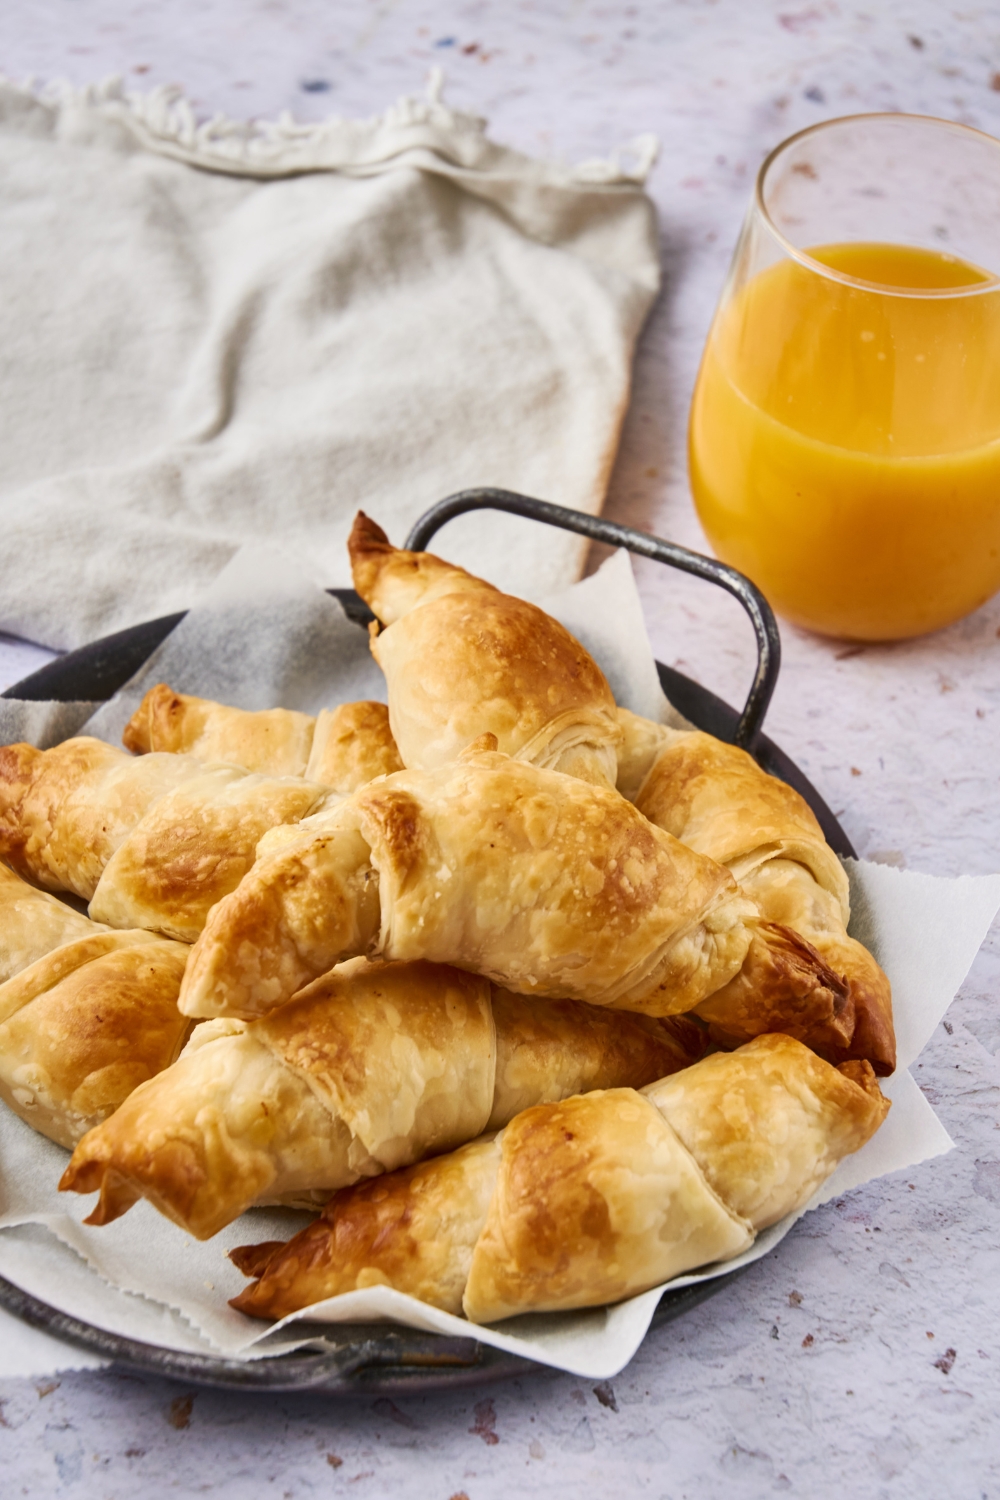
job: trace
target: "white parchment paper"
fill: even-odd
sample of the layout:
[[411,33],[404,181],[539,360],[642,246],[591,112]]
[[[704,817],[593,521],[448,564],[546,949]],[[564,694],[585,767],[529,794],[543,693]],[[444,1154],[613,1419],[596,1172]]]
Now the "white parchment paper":
[[[100,1229],[82,1224],[92,1201],[56,1192],[67,1153],[33,1132],[8,1111],[0,1109],[0,1274],[52,1305],[105,1329],[178,1349],[257,1359],[315,1340],[300,1314],[270,1328],[233,1311],[226,1302],[246,1283],[225,1256],[234,1245],[288,1237],[306,1220],[279,1209],[250,1212],[207,1243],[196,1242],[141,1202],[119,1221]],[[279,704],[308,711],[359,697],[385,698],[384,682],[369,655],[366,636],[292,557],[245,548],[132,682],[84,727],[112,742],[148,687],[157,682],[252,709]],[[898,1072],[882,1086],[894,1103],[886,1123],[865,1149],[843,1162],[808,1208],[889,1172],[904,1169],[947,1151],[952,1143],[908,1071],[962,982],[1000,904],[1000,875],[948,880],[851,860],[852,931],[870,946],[892,981],[899,1056]],[[308,1323],[392,1321],[420,1329],[468,1337],[588,1378],[612,1377],[630,1360],[647,1331],[663,1287],[613,1307],[569,1314],[524,1316],[487,1329],[476,1327],[387,1288],[378,1287],[328,1300],[308,1310]],[[627,554],[611,557],[596,575],[543,603],[587,644],[606,672],[620,703],[648,717],[678,722],[660,690]],[[764,1233],[743,1257],[669,1283],[677,1288],[728,1272],[771,1251],[801,1215],[794,1215]],[[10,740],[16,708],[0,712],[0,736]]]

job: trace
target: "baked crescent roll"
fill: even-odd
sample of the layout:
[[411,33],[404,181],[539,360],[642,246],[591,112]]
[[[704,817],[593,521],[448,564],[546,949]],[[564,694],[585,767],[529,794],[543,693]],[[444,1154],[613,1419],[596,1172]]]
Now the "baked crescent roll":
[[68,1148],[118,1107],[135,1087],[174,1062],[192,1026],[176,1005],[188,948],[145,931],[113,932],[76,913],[52,897],[29,887],[0,865],[0,1098],[33,1128]]
[[888,1108],[868,1064],[853,1062],[836,1069],[787,1036],[767,1035],[730,1054],[718,1054],[640,1092],[614,1088],[527,1109],[498,1135],[481,1138],[456,1152],[335,1194],[316,1221],[286,1243],[233,1251],[234,1262],[256,1279],[232,1304],[255,1317],[278,1318],[345,1291],[386,1284],[479,1324],[530,1312],[557,1311],[619,1301],[705,1264],[727,1260],[747,1249],[758,1231],[802,1206],[843,1156],[860,1148],[880,1125]]
[[432,771],[404,771],[375,782],[295,827],[276,829],[260,842],[257,861],[235,892],[214,907],[192,955],[179,1004],[186,1014],[201,1017],[229,1014],[251,1019],[290,998],[303,984],[348,957],[365,952],[403,961],[423,958],[472,970],[515,992],[570,999],[657,1016],[688,1011],[738,973],[752,937],[753,905],[740,894],[730,873],[657,829],[619,794],[476,747],[459,761]]
[[616,748],[621,737],[611,690],[596,663],[564,627],[536,606],[506,594],[435,556],[393,548],[378,526],[359,511],[348,543],[356,589],[377,615],[383,629],[372,632],[372,652],[386,676],[392,732],[406,767],[431,770],[451,761],[483,732],[496,735],[499,751],[538,766],[562,771],[610,788],[615,784]]
[[253,861],[257,842],[270,828],[302,818],[329,796],[326,788],[298,777],[266,778],[230,765],[208,765],[192,756],[157,753],[135,757],[97,740],[82,736],[42,752],[24,744],[0,748],[0,853],[18,870],[48,889],[69,891],[89,901],[91,917],[117,927],[145,927],[189,943],[199,934],[210,906],[236,887]]
[[[896,1062],[890,983],[870,953],[845,930],[850,913],[848,879],[807,803],[791,787],[763,771],[748,753],[703,733],[667,729],[620,710],[625,737],[618,787],[647,817],[691,848],[728,866],[765,920],[740,976],[697,1008],[718,1044],[734,1046],[766,1030],[782,1030],[798,1037],[833,1062],[865,1057],[881,1076],[892,1072]],[[798,955],[804,951],[820,958],[819,982],[811,985],[799,973]],[[779,971],[790,976],[787,984],[765,982],[761,977]]]
[[224,762],[270,776],[304,776],[345,796],[374,777],[401,769],[403,765],[391,733],[386,705],[367,701],[348,703],[321,712],[318,718],[281,708],[252,712],[174,691],[163,683],[150,688],[123,732],[123,743],[130,752],[142,755],[152,752],[184,753],[209,762]]
[[326,975],[270,1015],[252,1023],[223,1020],[200,1025],[179,1062],[133,1094],[114,1116],[80,1141],[60,1186],[102,1196],[88,1223],[106,1223],[124,1213],[140,1195],[198,1238],[209,1237],[255,1203],[278,1200],[320,1204],[337,1188],[451,1148],[505,1122],[528,1103],[561,1098],[582,1089],[643,1082],[685,1066],[704,1049],[703,1033],[690,1021],[662,1022],[598,1012],[573,1002],[529,1002],[491,989],[488,981],[441,965],[369,963],[361,958]]

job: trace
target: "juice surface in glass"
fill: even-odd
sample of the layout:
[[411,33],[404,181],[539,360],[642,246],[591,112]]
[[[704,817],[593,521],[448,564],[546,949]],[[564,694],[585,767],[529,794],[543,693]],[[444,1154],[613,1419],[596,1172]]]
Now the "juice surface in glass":
[[868,640],[904,637],[935,629],[970,612],[1000,588],[1000,286],[988,272],[943,253],[889,244],[848,243],[811,248],[803,253],[835,275],[788,258],[755,275],[721,307],[706,347],[692,406],[689,445],[691,483],[699,515],[717,555],[749,575],[786,618],[824,633]]

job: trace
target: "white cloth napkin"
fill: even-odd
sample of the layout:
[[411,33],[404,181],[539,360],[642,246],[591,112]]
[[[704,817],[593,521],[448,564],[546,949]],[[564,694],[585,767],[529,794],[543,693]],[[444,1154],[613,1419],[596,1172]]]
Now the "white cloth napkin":
[[[219,119],[200,125],[177,90],[125,96],[118,85],[34,93],[0,82],[0,498],[5,560],[0,629],[60,648],[188,605],[245,541],[281,540],[307,552],[329,586],[349,582],[343,543],[355,510],[362,505],[401,543],[414,519],[439,497],[479,484],[507,487],[596,513],[600,509],[628,395],[632,352],[659,282],[654,210],[642,187],[656,143],[637,141],[635,164],[544,165],[488,141],[482,121],[447,110],[433,85],[426,99],[404,99],[380,118],[298,127],[290,120],[241,126]],[[461,520],[449,529],[449,553],[528,595],[564,586],[579,573],[585,543],[556,533],[538,548],[533,526],[494,514]]]

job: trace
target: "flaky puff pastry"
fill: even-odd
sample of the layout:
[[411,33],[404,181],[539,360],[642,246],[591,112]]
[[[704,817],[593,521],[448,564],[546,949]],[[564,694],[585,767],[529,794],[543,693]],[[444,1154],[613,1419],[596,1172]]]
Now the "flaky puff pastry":
[[226,1020],[199,1027],[176,1066],[136,1092],[119,1112],[79,1144],[60,1186],[102,1195],[88,1222],[104,1224],[121,1215],[141,1196],[197,1237],[206,1239],[255,1202],[314,1196],[319,1203],[338,1187],[452,1147],[483,1131],[492,1105],[496,1055],[488,981],[437,965],[373,965],[361,959],[322,978],[290,1003],[251,1025]]
[[336,1189],[457,1145],[505,1122],[526,1105],[591,1088],[643,1082],[685,1066],[704,1049],[703,1035],[691,1022],[613,1016],[573,1002],[529,1002],[491,989],[487,980],[434,964],[371,964],[362,959],[345,964],[257,1022],[214,1021],[199,1027],[179,1062],[132,1096],[117,1114],[81,1141],[61,1183],[64,1188],[102,1194],[89,1223],[108,1223],[142,1196],[199,1239],[210,1236],[255,1203],[278,1200],[320,1204]]
[[[697,1009],[720,1045],[734,1046],[763,1031],[780,1030],[795,1035],[833,1062],[866,1057],[880,1076],[891,1073],[896,1063],[890,983],[870,953],[845,930],[850,913],[848,880],[810,808],[795,790],[762,770],[748,753],[704,733],[665,729],[620,710],[625,736],[618,786],[647,817],[690,847],[728,866],[765,919],[740,976]],[[819,955],[822,969],[811,972],[802,955]]]
[[0,867],[0,1098],[32,1127],[62,1145],[72,1147],[80,1137],[114,1111],[137,1086],[174,1062],[192,1026],[176,1005],[188,948],[144,931],[114,932],[89,920]]
[[88,918],[55,897],[32,887],[4,865],[0,863],[0,985],[55,949],[102,930]]
[[390,731],[387,706],[373,701],[351,702],[321,712],[318,718],[281,708],[251,712],[175,691],[160,683],[149,690],[123,732],[123,745],[138,756],[152,752],[185,753],[204,761],[229,763],[270,776],[303,776],[345,796],[376,776],[402,769],[403,764]]
[[657,829],[617,793],[475,747],[457,762],[434,771],[404,771],[376,782],[294,828],[277,829],[260,842],[257,862],[234,893],[216,905],[193,952],[179,1004],[189,1016],[239,1015],[249,1020],[281,1003],[314,976],[350,956],[367,952],[402,961],[423,958],[472,970],[511,990],[659,1015],[687,1012],[738,972],[751,939],[752,904],[740,895],[731,874]]
[[334,1295],[385,1284],[481,1324],[529,1312],[566,1310],[621,1300],[702,1265],[730,1259],[748,1247],[759,1230],[803,1206],[841,1158],[861,1147],[880,1125],[888,1108],[869,1065],[853,1061],[836,1070],[793,1039],[769,1034],[730,1054],[717,1055],[642,1091],[611,1089],[525,1110],[502,1131],[446,1156],[336,1194],[318,1219],[285,1245],[248,1247],[232,1254],[237,1265],[256,1280],[232,1304],[255,1317],[278,1318]]
[[208,765],[192,756],[157,753],[135,757],[97,740],[81,736],[42,752],[24,744],[0,748],[0,852],[15,868],[47,889],[69,891],[89,901],[91,918],[118,927],[145,927],[189,943],[199,934],[210,906],[236,887],[254,860],[256,845],[266,831],[305,816],[328,797],[328,789],[298,777],[266,778],[230,765]]
[[497,1051],[493,1106],[485,1129],[498,1130],[525,1108],[597,1089],[643,1086],[643,1082],[686,1068],[703,1055],[708,1040],[703,1029],[683,1015],[659,1019],[604,1009],[571,1000],[555,1000],[515,994],[494,985],[491,992]]
[[387,677],[391,729],[406,767],[432,770],[452,760],[483,732],[496,735],[500,752],[609,787],[615,784],[617,746],[621,737],[611,690],[596,663],[563,626],[537,607],[507,594],[434,556],[394,548],[375,523],[360,512],[348,543],[355,585],[384,628],[372,634],[372,652]]

